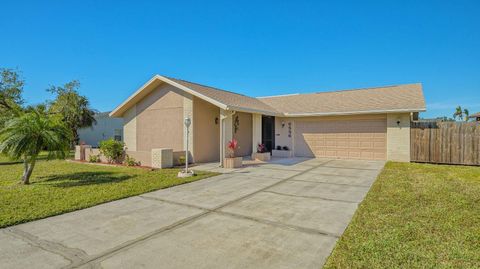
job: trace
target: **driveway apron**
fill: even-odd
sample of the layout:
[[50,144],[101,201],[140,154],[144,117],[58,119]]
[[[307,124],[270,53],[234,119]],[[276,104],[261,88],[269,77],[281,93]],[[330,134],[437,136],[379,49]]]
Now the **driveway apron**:
[[230,171],[218,176],[191,183],[140,195],[61,215],[6,228],[0,230],[0,264],[5,268],[225,268],[321,268],[331,252],[337,240],[342,234],[385,162],[373,161],[318,159],[293,159],[289,160],[274,160],[270,163],[254,165]]

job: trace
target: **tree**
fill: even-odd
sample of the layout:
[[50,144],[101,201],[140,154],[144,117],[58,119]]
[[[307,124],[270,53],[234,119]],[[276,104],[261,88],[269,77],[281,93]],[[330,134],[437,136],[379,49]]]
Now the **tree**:
[[454,120],[455,119],[460,118],[458,119],[463,120],[463,111],[461,107],[462,106],[458,106],[456,109],[456,110],[453,115]]
[[455,111],[453,115],[454,120],[457,120],[457,117],[460,120],[465,120],[467,123],[469,120],[469,110],[465,108],[463,110],[461,106],[457,106]]
[[4,154],[13,159],[22,159],[24,163],[24,171],[21,180],[24,184],[30,184],[29,180],[35,166],[36,160],[41,151],[44,150],[48,152],[47,159],[60,158],[65,158],[69,151],[70,146],[69,142],[71,139],[71,132],[62,121],[60,117],[46,114],[45,112],[33,109],[29,112],[26,112],[19,116],[8,121],[3,129],[0,130],[0,153]]
[[464,109],[463,112],[463,113],[465,116],[465,121],[467,122],[469,119],[469,110],[468,109]]
[[96,111],[90,108],[89,102],[87,98],[79,94],[78,90],[80,83],[75,80],[65,84],[63,87],[58,87],[52,86],[48,91],[56,95],[55,100],[50,103],[49,112],[53,114],[58,114],[62,116],[62,120],[71,131],[72,133],[72,138],[71,142],[72,146],[78,142],[78,129],[92,126],[96,121],[94,117]]
[[4,125],[6,121],[14,117],[19,115],[22,110],[22,106],[24,101],[21,95],[23,91],[24,81],[16,70],[5,68],[0,68],[0,128]]

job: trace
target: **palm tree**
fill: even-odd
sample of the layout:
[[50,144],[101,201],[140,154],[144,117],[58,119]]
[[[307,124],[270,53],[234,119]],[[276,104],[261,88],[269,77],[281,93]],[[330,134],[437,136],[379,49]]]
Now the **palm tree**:
[[469,110],[468,109],[464,109],[463,112],[463,113],[465,116],[465,121],[468,121],[469,119]]
[[42,150],[48,151],[47,159],[58,158],[65,158],[69,150],[71,135],[70,131],[61,120],[58,116],[50,116],[40,110],[33,110],[8,121],[5,126],[0,132],[0,153],[4,154],[13,159],[22,159],[24,164],[24,171],[21,180],[23,184],[30,184],[29,180],[35,166],[37,157]]
[[461,107],[462,106],[458,106],[456,109],[455,113],[453,114],[453,118],[456,119],[457,119],[457,117],[461,120],[463,120],[463,111]]

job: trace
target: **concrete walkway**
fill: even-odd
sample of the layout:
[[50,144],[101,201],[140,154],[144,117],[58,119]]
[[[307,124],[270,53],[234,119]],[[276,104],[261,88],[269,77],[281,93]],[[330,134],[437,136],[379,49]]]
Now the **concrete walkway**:
[[[252,164],[242,169],[223,171],[229,173],[199,181],[104,204],[83,210],[11,227],[0,230],[0,263],[2,268],[274,268],[320,268],[332,250],[337,240],[349,223],[358,205],[363,199],[383,166],[384,162],[320,159],[283,159],[260,165]],[[216,170],[215,165],[206,165],[195,168]]]

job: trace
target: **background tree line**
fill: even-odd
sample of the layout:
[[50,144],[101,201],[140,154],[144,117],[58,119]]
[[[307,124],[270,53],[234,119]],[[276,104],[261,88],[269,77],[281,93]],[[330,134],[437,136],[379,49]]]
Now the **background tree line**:
[[96,122],[94,116],[96,111],[91,108],[87,98],[79,94],[80,83],[74,80],[61,86],[53,86],[46,90],[54,95],[53,100],[48,100],[42,103],[34,105],[25,105],[22,95],[25,82],[17,70],[5,68],[0,68],[0,153],[8,156],[13,159],[22,159],[24,164],[24,172],[21,180],[25,184],[29,184],[29,179],[35,166],[36,160],[41,151],[48,151],[47,159],[58,158],[65,158],[74,145],[78,143],[78,129],[91,126]]

